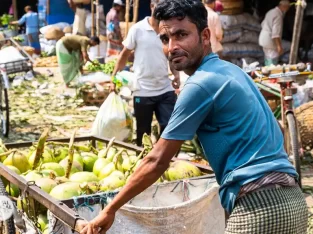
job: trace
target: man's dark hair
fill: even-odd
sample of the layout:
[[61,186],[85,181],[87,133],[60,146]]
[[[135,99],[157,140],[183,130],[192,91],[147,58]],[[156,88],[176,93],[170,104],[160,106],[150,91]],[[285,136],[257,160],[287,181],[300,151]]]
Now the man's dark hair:
[[188,17],[190,21],[196,25],[200,34],[204,29],[208,27],[207,18],[207,11],[203,3],[199,0],[161,0],[158,4],[154,12],[154,18],[160,21],[163,20],[168,20],[172,18],[177,18],[182,21],[186,17]]
[[100,40],[99,37],[95,36],[93,37],[91,37],[90,40],[96,42],[96,44],[100,45],[98,44],[100,44]]
[[28,5],[27,7],[26,5],[24,9],[27,13],[27,11],[31,11],[32,9],[32,7]]

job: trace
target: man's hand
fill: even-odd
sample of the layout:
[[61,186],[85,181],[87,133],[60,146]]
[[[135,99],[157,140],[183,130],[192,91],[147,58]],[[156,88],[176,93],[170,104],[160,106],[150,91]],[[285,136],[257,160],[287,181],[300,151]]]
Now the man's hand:
[[283,55],[284,51],[282,47],[283,46],[279,46],[278,45],[277,50],[280,56]]
[[180,87],[180,83],[181,85],[180,81],[180,77],[175,77],[173,81],[172,80],[172,85],[174,89],[179,89]]
[[112,225],[114,221],[115,217],[115,213],[110,213],[108,212],[104,209],[97,217],[85,225],[80,234],[105,234],[109,229]]
[[116,85],[112,82],[110,82],[110,87],[109,92],[112,93],[110,92],[115,92],[116,94]]

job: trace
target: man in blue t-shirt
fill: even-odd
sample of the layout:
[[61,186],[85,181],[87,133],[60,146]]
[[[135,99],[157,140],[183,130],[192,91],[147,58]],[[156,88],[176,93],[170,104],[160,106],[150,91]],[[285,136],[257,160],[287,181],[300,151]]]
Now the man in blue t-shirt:
[[12,22],[10,23],[12,24],[16,24],[21,25],[25,24],[26,26],[26,34],[28,38],[29,46],[34,48],[35,49],[35,53],[39,55],[41,50],[39,38],[39,22],[38,13],[32,11],[32,10],[31,6],[26,6],[25,9],[25,13],[20,20]]
[[207,27],[207,12],[200,0],[166,0],[159,3],[154,12],[155,18],[160,21],[159,32],[163,45],[163,50],[174,69],[190,75],[179,97],[169,123],[155,147],[144,159],[127,184],[107,207],[93,220],[87,225],[81,233],[98,233],[98,229],[108,230],[113,222],[116,211],[127,202],[155,182],[164,172],[168,168],[170,161],[185,140],[190,140],[197,134],[207,158],[216,175],[217,181],[220,185],[220,197],[222,205],[230,215],[225,233],[245,233],[249,234],[266,233],[306,233],[307,223],[307,209],[304,197],[297,183],[298,175],[290,162],[284,148],[283,136],[278,124],[266,102],[252,80],[239,67],[219,59],[217,55],[211,52],[210,41],[210,33]]

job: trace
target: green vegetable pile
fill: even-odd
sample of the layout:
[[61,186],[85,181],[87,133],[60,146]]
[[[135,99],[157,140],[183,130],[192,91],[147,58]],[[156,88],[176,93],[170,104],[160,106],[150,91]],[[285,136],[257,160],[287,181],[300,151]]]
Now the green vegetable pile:
[[24,39],[18,36],[12,38],[14,39],[14,40],[18,42],[24,42]]
[[[4,14],[0,17],[1,23],[2,26],[6,26],[10,24],[13,20],[13,16],[12,15]],[[10,29],[12,26],[9,26]]]
[[92,63],[91,63],[86,67],[88,71],[92,72],[101,71],[105,73],[105,74],[112,75],[116,62],[116,60],[109,61],[108,63],[104,64],[100,64],[98,60],[94,60],[92,65]]

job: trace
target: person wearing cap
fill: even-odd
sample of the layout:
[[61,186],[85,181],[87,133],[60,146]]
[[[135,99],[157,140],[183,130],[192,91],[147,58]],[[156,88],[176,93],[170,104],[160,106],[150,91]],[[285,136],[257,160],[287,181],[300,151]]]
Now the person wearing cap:
[[223,32],[220,19],[218,14],[215,11],[216,5],[216,1],[214,0],[206,0],[205,3],[206,9],[208,13],[208,27],[210,30],[211,36],[210,38],[212,50],[213,52],[219,54],[220,57],[223,49],[221,42],[223,38]]
[[106,17],[107,34],[108,40],[108,49],[107,56],[117,55],[121,52],[123,48],[122,41],[122,36],[120,27],[119,14],[119,13],[124,5],[124,3],[120,0],[114,0],[113,5],[111,9],[108,13]]
[[[129,31],[127,37],[123,42],[124,48],[119,57],[112,76],[114,76],[125,67],[127,61],[130,56],[132,51],[134,51],[134,73],[137,81],[136,84],[136,89],[133,93],[134,99],[134,110],[136,119],[137,141],[138,146],[142,146],[142,138],[145,133],[149,135],[151,134],[151,126],[154,113],[160,126],[161,134],[167,125],[173,111],[177,97],[173,88],[179,88],[180,80],[179,73],[173,70],[172,71],[175,78],[173,82],[169,79],[169,68],[167,60],[162,49],[162,43],[158,35],[158,21],[153,17],[146,17],[146,18],[132,26]],[[159,0],[151,0],[150,6],[151,8],[152,14]]]
[[285,13],[289,10],[290,6],[290,2],[287,0],[281,0],[278,6],[271,10],[266,14],[265,18],[262,23],[262,28],[261,32],[259,36],[259,45],[263,47],[263,49],[265,56],[265,66],[273,65],[277,65],[279,61],[279,57],[284,53],[282,45],[283,20]]
[[29,46],[34,48],[35,49],[35,53],[39,55],[41,51],[41,48],[39,40],[39,22],[38,13],[32,11],[32,7],[30,6],[26,6],[24,10],[25,10],[26,14],[25,13],[21,19],[17,21],[11,22],[11,24],[14,24],[23,25],[25,22],[26,26],[26,34],[28,39],[29,45]]

